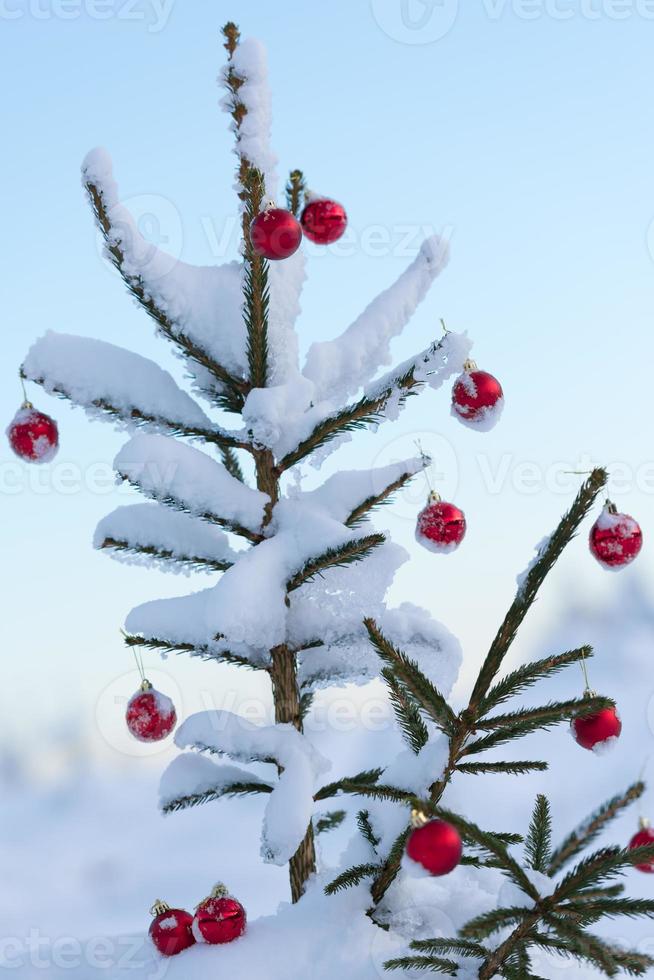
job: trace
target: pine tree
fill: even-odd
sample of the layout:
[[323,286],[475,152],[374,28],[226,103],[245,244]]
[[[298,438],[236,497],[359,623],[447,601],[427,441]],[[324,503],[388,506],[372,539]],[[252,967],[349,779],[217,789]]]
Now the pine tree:
[[[392,897],[411,827],[410,811],[445,819],[458,829],[465,845],[464,864],[497,869],[524,894],[524,904],[495,908],[467,923],[456,937],[415,940],[406,955],[386,966],[455,975],[471,961],[479,977],[532,977],[532,950],[547,950],[588,961],[603,973],[641,975],[654,963],[646,956],[616,948],[587,930],[605,916],[654,914],[654,902],[627,899],[613,880],[631,865],[654,859],[654,848],[601,850],[579,857],[601,830],[644,791],[640,782],[609,802],[557,847],[552,849],[550,802],[538,796],[519,858],[514,853],[523,838],[482,828],[443,807],[443,796],[452,779],[542,771],[545,760],[487,761],[486,752],[613,703],[596,695],[533,707],[515,706],[514,699],[539,681],[593,655],[584,647],[503,672],[505,657],[546,576],[578,529],[607,481],[605,471],[595,469],[526,574],[476,678],[467,706],[456,713],[430,671],[435,654],[447,659],[452,638],[420,609],[387,609],[384,594],[404,555],[372,524],[372,515],[430,462],[421,455],[380,469],[336,473],[314,491],[299,490],[293,479],[307,461],[318,463],[357,431],[395,419],[409,398],[460,373],[471,348],[467,338],[448,332],[412,358],[382,375],[392,338],[399,335],[449,258],[446,241],[428,239],[409,268],[336,339],[311,345],[303,370],[299,369],[295,328],[304,273],[302,250],[283,262],[271,263],[254,251],[250,223],[275,198],[277,164],[269,148],[270,105],[262,50],[230,23],[222,29],[228,62],[221,78],[235,142],[242,243],[240,260],[205,269],[174,260],[145,242],[120,200],[107,153],[95,150],[83,162],[83,182],[110,260],[130,293],[183,362],[193,395],[154,362],[104,342],[49,333],[31,348],[22,367],[22,376],[133,434],[114,460],[117,474],[150,501],[120,507],[99,523],[94,545],[117,559],[211,575],[213,582],[201,592],[138,606],[126,619],[125,644],[136,650],[182,653],[265,673],[270,679],[275,723],[258,727],[227,711],[202,712],[183,721],[175,738],[182,750],[161,779],[162,810],[168,813],[231,796],[261,794],[267,797],[262,839],[263,860],[288,865],[292,900],[298,902],[316,868],[315,835],[341,826],[348,811],[323,808],[336,798],[364,800],[357,817],[361,862],[344,868],[324,889],[329,896],[350,887],[369,888],[369,920],[384,929],[393,921]],[[329,765],[302,730],[316,689],[381,676],[418,773],[411,789],[389,762],[327,783]],[[287,208],[299,216],[307,194],[304,174],[293,169],[285,186]],[[401,832],[389,843],[384,834],[384,811],[400,807],[406,815]],[[267,778],[247,767],[254,762],[269,765]]]

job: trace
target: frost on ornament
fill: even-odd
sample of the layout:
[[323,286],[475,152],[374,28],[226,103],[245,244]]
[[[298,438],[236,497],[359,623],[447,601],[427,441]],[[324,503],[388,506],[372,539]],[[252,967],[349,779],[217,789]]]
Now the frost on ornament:
[[504,402],[502,387],[495,377],[484,371],[479,371],[473,361],[466,361],[463,372],[455,382],[452,393],[451,414],[465,425],[478,431],[490,431],[497,423],[502,413]]
[[589,539],[590,550],[599,563],[606,569],[616,571],[631,563],[638,555],[642,546],[642,532],[638,523],[629,515],[618,512],[614,504],[608,500],[599,517],[591,529]]
[[6,431],[10,445],[14,453],[20,458],[33,463],[42,464],[50,462],[57,454],[59,442],[58,428],[56,422],[47,415],[35,409],[30,403],[26,402],[17,412]]

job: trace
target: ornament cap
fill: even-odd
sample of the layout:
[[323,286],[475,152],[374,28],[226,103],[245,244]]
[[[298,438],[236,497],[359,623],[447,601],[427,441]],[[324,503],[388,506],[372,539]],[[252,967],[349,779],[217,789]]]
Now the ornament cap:
[[606,508],[610,514],[615,515],[619,512],[618,511],[616,504],[608,498],[607,499],[605,505]]
[[206,902],[213,899],[221,899],[229,896],[229,889],[221,882],[217,882],[212,889],[209,895],[202,900],[196,907],[196,910]]
[[422,810],[413,809],[411,813],[411,819],[410,817],[411,826],[415,829],[419,829],[429,823],[429,819]]
[[467,359],[464,363],[463,368],[464,372],[469,373],[477,370],[477,366],[476,362],[472,359]]
[[583,694],[584,699],[589,699],[597,697],[597,692],[593,690],[589,687],[586,687]]
[[157,899],[152,906],[150,910],[150,914],[155,917],[156,917],[170,910],[171,907],[165,902],[159,899]]
[[33,403],[32,403],[27,399],[25,399],[22,404],[21,407],[22,410],[32,410],[34,407]]
[[438,503],[442,501],[441,495],[438,492],[431,490],[428,496],[428,504]]
[[649,818],[642,816],[639,819],[639,828],[642,830],[648,829],[651,825],[651,822]]
[[153,690],[153,685],[148,679],[144,678],[141,683],[140,689],[143,693]]

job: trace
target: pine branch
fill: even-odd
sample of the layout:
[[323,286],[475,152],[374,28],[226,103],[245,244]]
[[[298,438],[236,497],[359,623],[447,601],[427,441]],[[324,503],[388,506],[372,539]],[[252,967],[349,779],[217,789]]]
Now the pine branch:
[[385,505],[391,502],[392,495],[405,486],[418,474],[408,472],[403,474],[379,493],[371,496],[367,498],[352,511],[344,523],[349,527],[355,527],[365,521],[370,511],[375,508]]
[[370,816],[368,810],[361,810],[357,815],[357,825],[359,830],[375,852],[381,840],[375,835],[369,818]]
[[273,792],[274,787],[268,784],[257,782],[235,782],[230,784],[216,786],[199,793],[182,796],[169,801],[161,807],[161,812],[165,815],[194,807],[226,797],[243,796],[261,793],[268,794]]
[[456,767],[457,772],[473,774],[505,774],[520,775],[535,771],[545,771],[549,768],[547,762],[533,761],[513,761],[509,762],[461,762]]
[[348,869],[341,874],[326,886],[324,890],[326,895],[332,895],[338,892],[357,885],[367,877],[373,876],[379,867],[374,864],[361,864]]
[[[79,402],[71,393],[60,387],[49,388],[51,393],[76,405],[93,408],[107,416],[109,420],[122,422],[125,426],[146,426],[153,425],[165,430],[170,435],[192,439],[200,439],[206,443],[216,445],[223,451],[233,448],[251,449],[250,444],[238,438],[235,434],[216,426],[209,429],[190,425],[158,415],[151,415],[133,406],[128,409],[116,406],[105,399],[95,399],[87,405]],[[45,386],[45,378],[30,378],[34,383],[41,386]],[[22,378],[27,379],[22,367],[20,373]]]
[[318,818],[314,819],[314,830],[317,835],[336,829],[342,824],[347,815],[346,810],[338,810],[325,814]]
[[383,772],[382,768],[360,772],[352,777],[344,778],[325,785],[314,795],[314,800],[317,802],[334,797],[349,790],[344,787],[353,785],[362,786],[364,785],[371,786],[376,783]]
[[123,633],[123,639],[128,648],[138,647],[154,651],[179,654],[188,653],[192,656],[197,656],[205,660],[212,660],[218,662],[225,663],[254,670],[268,670],[267,666],[255,663],[242,656],[226,651],[216,651],[208,646],[201,646],[188,642],[175,642],[159,638],[150,637],[146,638],[140,635]]
[[478,712],[493,680],[497,674],[523,620],[534,601],[543,582],[566,546],[572,539],[607,481],[607,474],[604,469],[596,468],[584,483],[570,509],[564,516],[526,575],[504,620],[491,646],[473,689],[470,701],[470,710]]
[[617,795],[603,805],[567,836],[560,846],[552,853],[548,874],[553,875],[559,871],[572,859],[593,842],[606,826],[624,810],[641,797],[645,789],[645,785],[642,781],[638,781],[627,789],[624,793]]
[[171,494],[162,495],[152,491],[136,480],[117,470],[117,476],[124,482],[137,489],[145,496],[171,508],[198,518],[212,524],[215,524],[244,538],[253,543],[258,544],[263,540],[263,536],[243,526],[232,520],[207,511],[200,514],[191,511],[185,503]]
[[301,211],[303,206],[306,189],[306,183],[302,170],[295,170],[291,171],[286,187],[286,199],[287,209],[292,212],[295,217],[299,219]]
[[405,971],[414,970],[422,970],[449,976],[457,976],[458,972],[458,964],[453,961],[438,957],[430,956],[406,956],[388,960],[384,965],[386,970],[401,969]]
[[501,907],[490,910],[477,916],[471,920],[460,930],[461,936],[479,940],[487,938],[495,932],[521,922],[528,910],[520,906]]
[[309,436],[302,441],[278,463],[278,472],[282,473],[339,435],[357,430],[381,421],[384,411],[391,399],[398,398],[401,405],[425,383],[422,379],[418,380],[416,376],[421,363],[430,359],[443,345],[442,339],[417,356],[409,366],[404,365],[398,369],[398,374],[372,393],[366,394],[356,402],[329,416],[320,422]]
[[435,939],[413,940],[410,945],[410,949],[420,952],[437,955],[440,954],[453,954],[465,957],[476,958],[485,957],[486,953],[484,948],[481,944],[468,940],[460,938],[449,939],[447,938],[435,938]]
[[230,446],[223,445],[220,450],[222,462],[226,470],[236,479],[246,485],[246,481],[237,455]]
[[488,693],[481,703],[479,708],[480,717],[518,694],[523,692],[540,680],[553,675],[568,666],[577,662],[590,659],[593,655],[592,647],[585,646],[559,655],[528,663],[511,672],[498,682]]
[[538,730],[545,729],[575,717],[594,713],[604,708],[614,706],[614,702],[609,698],[595,696],[574,699],[569,702],[554,703],[534,709],[530,709],[485,720],[476,723],[479,728],[490,729],[490,734],[486,735],[467,743],[462,750],[462,755],[478,754]]
[[429,732],[425,723],[415,702],[400,684],[390,668],[383,668],[381,674],[387,685],[391,702],[399,725],[407,742],[417,755],[429,740]]
[[420,671],[416,664],[390,642],[383,634],[373,619],[367,617],[364,622],[371,641],[379,656],[392,672],[398,682],[405,686],[423,711],[447,734],[453,734],[458,724],[456,717],[444,697],[425,675]]
[[263,173],[254,167],[248,167],[244,174],[242,197],[244,201],[243,232],[243,243],[245,266],[243,289],[245,300],[244,317],[247,333],[247,352],[249,368],[249,380],[252,388],[263,388],[267,385],[268,365],[268,320],[269,300],[268,261],[254,250],[250,235],[250,226],[252,222],[262,210],[265,194],[265,187]]
[[99,545],[99,550],[109,550],[137,556],[142,556],[156,560],[186,567],[194,570],[223,572],[232,566],[232,562],[187,555],[176,555],[172,551],[155,547],[135,544],[125,540],[108,537]]
[[550,807],[548,798],[540,793],[537,797],[527,838],[525,844],[525,853],[529,867],[538,872],[546,874],[551,852],[551,841],[552,827]]
[[332,567],[342,567],[363,560],[369,556],[373,550],[383,544],[386,540],[383,534],[375,533],[356,540],[350,541],[338,548],[330,548],[321,555],[307,562],[300,571],[287,582],[287,591],[292,592],[317,575]]
[[142,277],[127,272],[125,265],[125,256],[121,247],[114,241],[114,231],[102,190],[99,186],[91,181],[87,181],[85,185],[96,220],[105,242],[106,249],[112,263],[120,275],[128,290],[155,322],[160,331],[166,338],[177,346],[187,358],[209,372],[217,381],[218,387],[214,394],[216,404],[227,411],[240,413],[243,407],[245,397],[249,389],[245,381],[234,376],[182,332],[179,332],[165,311],[157,305],[147,289]]
[[576,897],[581,890],[603,884],[615,877],[623,874],[626,869],[640,863],[644,864],[654,861],[654,844],[649,846],[623,850],[615,847],[600,849],[582,860],[568,873],[558,885],[553,894],[553,900],[559,903]]

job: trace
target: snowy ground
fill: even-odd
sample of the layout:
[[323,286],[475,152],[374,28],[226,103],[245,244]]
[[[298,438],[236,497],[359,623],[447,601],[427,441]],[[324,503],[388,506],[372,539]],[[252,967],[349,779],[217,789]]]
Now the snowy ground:
[[[256,974],[278,980],[304,977],[374,980],[383,974],[382,961],[402,946],[401,940],[372,927],[362,914],[366,895],[353,892],[340,899],[323,899],[317,889],[298,910],[283,907],[277,918],[268,918],[287,897],[285,870],[261,864],[258,855],[262,803],[255,798],[212,804],[163,819],[155,812],[160,761],[132,760],[115,769],[84,754],[73,740],[49,746],[59,758],[59,775],[47,781],[28,776],[7,757],[1,771],[0,862],[5,887],[0,894],[0,968],[12,977],[165,977],[203,980],[220,969],[238,977]],[[611,755],[597,757],[578,748],[564,730],[533,738],[528,756],[547,758],[553,763],[550,773],[521,779],[459,779],[445,801],[490,827],[522,829],[535,791],[544,788],[554,802],[557,837],[606,797],[620,790],[654,765],[652,725],[651,639],[654,627],[654,602],[631,576],[615,580],[612,600],[600,609],[588,609],[573,600],[542,647],[552,653],[590,639],[598,653],[590,668],[593,687],[616,698],[624,723],[623,736]],[[224,879],[248,908],[251,926],[245,938],[227,949],[197,948],[172,961],[158,960],[143,937],[149,921],[148,909],[156,897],[190,908],[204,896],[216,879]],[[463,868],[446,881],[425,883],[424,900],[449,911],[447,893],[476,901]],[[615,933],[650,953],[654,952],[654,925],[641,922],[617,925]],[[365,737],[341,734],[339,770],[356,767]],[[351,823],[345,830],[321,837],[323,862],[334,864],[350,833]],[[634,831],[638,812],[631,812],[615,823],[607,840],[625,842]],[[593,973],[551,963],[540,964],[541,975],[550,978],[592,977]],[[651,896],[653,878],[633,872],[627,883],[630,893]],[[575,673],[552,680],[546,694],[557,697],[582,681]],[[642,809],[654,816],[654,795],[648,794]],[[328,950],[315,962],[315,950]]]

